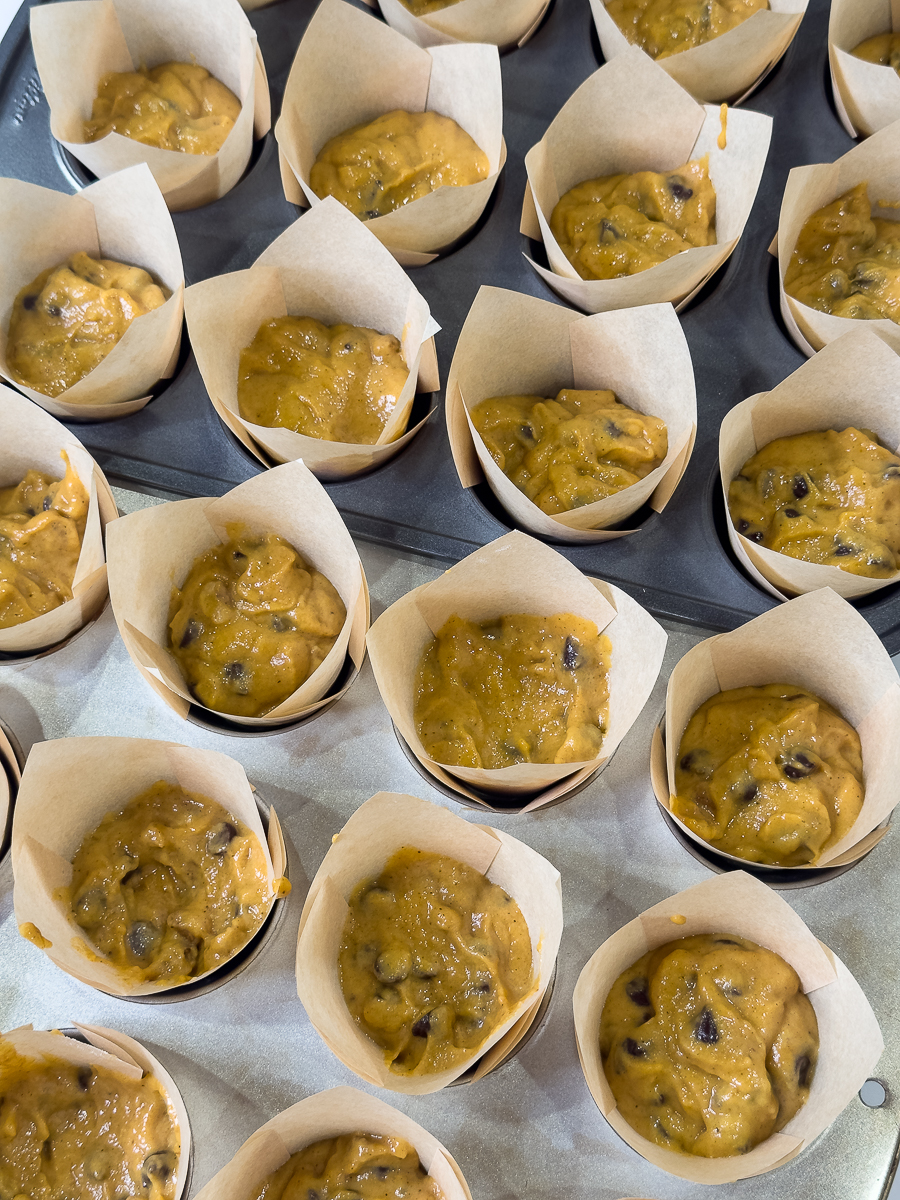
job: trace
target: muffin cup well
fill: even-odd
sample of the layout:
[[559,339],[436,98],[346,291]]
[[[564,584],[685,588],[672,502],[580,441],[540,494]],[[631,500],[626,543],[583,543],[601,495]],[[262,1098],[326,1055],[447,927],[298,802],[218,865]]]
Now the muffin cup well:
[[[728,413],[720,426],[719,459],[726,511],[730,484],[750,457],[774,439],[820,430],[854,428],[871,430],[900,457],[900,414],[896,405],[900,388],[900,359],[866,323],[854,322],[857,326],[831,343],[771,391],[748,398]],[[850,600],[900,582],[900,569],[887,578],[872,578],[847,572],[835,566],[807,562],[755,543],[737,531],[728,513],[728,534],[731,548],[752,579],[780,600],[825,587]]]
[[[793,1159],[827,1127],[849,1103],[874,1068],[884,1046],[876,1018],[858,983],[837,956],[819,941],[783,898],[747,873],[738,871],[703,881],[651,907],[606,940],[583,968],[573,995],[577,1047],[582,1068],[594,1101],[615,1132],[645,1159],[670,1174],[704,1184],[722,1184],[763,1174]],[[651,950],[682,937],[718,933],[742,936],[778,954],[796,971],[817,1017],[820,1042],[819,1056],[808,1101],[785,1127],[745,1154],[707,1159],[667,1150],[642,1137],[620,1114],[602,1066],[599,1042],[600,1019],[607,995],[618,976]]]
[[[865,794],[860,814],[848,833],[813,863],[790,867],[767,865],[773,869],[799,872],[853,863],[871,850],[887,830],[883,826],[900,799],[895,783],[900,773],[900,682],[889,654],[863,617],[830,589],[822,588],[772,609],[732,632],[712,637],[698,644],[679,661],[669,679],[666,701],[665,748],[659,735],[654,738],[651,762],[651,776],[657,800],[682,831],[699,845],[710,846],[671,811],[670,798],[675,792],[675,766],[681,739],[693,714],[712,695],[732,688],[787,682],[807,689],[830,703],[857,732],[861,740]],[[741,867],[748,861],[712,846],[715,853]],[[766,871],[767,864],[751,863],[752,869]]]
[[[536,30],[549,6],[549,0],[476,0],[458,0],[447,8],[418,17],[399,0],[378,0],[378,6],[388,25],[417,45],[425,48],[462,42],[493,44],[503,50],[523,46]],[[374,8],[376,0],[365,0]]]
[[863,41],[878,34],[900,31],[900,8],[895,21],[891,0],[832,0],[830,12],[828,35],[829,58],[835,104],[840,119],[852,137],[867,136],[900,119],[900,77],[892,67],[864,61],[853,56],[852,51]]
[[[668,301],[679,307],[688,301],[732,253],[747,223],[766,161],[772,126],[771,117],[746,110],[728,111],[724,150],[719,145],[724,123],[718,107],[700,105],[641,50],[631,47],[592,74],[566,102],[541,139],[526,155],[527,184],[520,232],[545,244],[549,270],[529,260],[542,279],[567,301],[591,313]],[[565,255],[549,228],[552,211],[562,196],[582,181],[620,172],[666,171],[708,154],[710,178],[716,192],[716,244],[693,247],[634,275],[614,279],[582,280]]]
[[[662,512],[687,467],[696,434],[696,396],[690,352],[678,319],[670,305],[653,305],[584,317],[567,308],[512,291],[481,286],[459,337],[448,377],[445,411],[452,453],[461,483],[468,489],[485,479],[512,519],[536,535],[574,543],[599,542],[623,536],[635,530],[606,528],[631,516],[646,502]],[[605,499],[552,516],[546,514],[498,467],[470,418],[470,408],[491,396],[534,394],[553,397],[561,388],[612,389],[624,404],[666,421],[669,447],[664,461],[642,480]]]
[[322,0],[302,39],[286,85],[281,115],[275,127],[286,199],[301,206],[320,204],[308,181],[317,155],[331,137],[397,108],[411,112],[434,111],[455,120],[489,158],[488,178],[463,187],[445,186],[365,224],[404,267],[427,264],[474,226],[487,204],[507,155],[502,136],[502,100],[499,56],[495,46],[466,44],[421,49],[392,28],[339,0]]
[[[435,391],[440,387],[433,337],[438,328],[425,301],[387,249],[339,202],[328,196],[280,235],[247,270],[213,277],[190,287],[185,294],[185,308],[192,347],[211,402],[225,424],[255,456],[268,465],[267,455],[282,463],[301,458],[316,477],[331,481],[346,478],[384,463],[411,440],[425,421],[396,436],[407,425],[416,390]],[[287,428],[259,426],[241,417],[237,396],[240,353],[252,341],[263,321],[288,314],[313,317],[328,325],[345,322],[395,335],[410,373],[390,418],[375,445],[351,444],[306,436]]]
[[[202,498],[166,503],[127,515],[111,526],[111,535],[120,524],[122,529],[108,540],[109,589],[113,610],[122,639],[143,678],[179,716],[186,717],[191,704],[210,714],[191,694],[167,645],[169,605],[173,588],[181,587],[196,557],[228,538],[227,525],[238,525],[252,533],[278,533],[332,582],[348,611],[343,627],[327,658],[294,693],[261,718],[218,713],[214,715],[246,728],[265,730],[308,716],[344,693],[355,678],[364,658],[369,606],[363,571],[352,539],[329,496],[301,460],[276,467],[249,480],[216,499]],[[332,690],[349,652],[355,670],[338,692]]]
[[[555,966],[563,922],[559,872],[545,859],[527,846],[499,830],[471,824],[443,808],[412,796],[381,792],[364,803],[336,835],[310,887],[300,921],[296,960],[297,992],[314,1027],[335,1055],[365,1081],[403,1094],[425,1094],[441,1090],[477,1063],[475,1078],[484,1076],[510,1054],[534,1021]],[[338,955],[348,911],[348,900],[358,883],[381,872],[388,859],[404,845],[451,857],[474,868],[505,890],[519,904],[531,936],[535,979],[532,991],[486,1041],[476,1056],[452,1069],[424,1075],[404,1075],[390,1071],[380,1047],[365,1035],[348,1010],[340,985]]]
[[[522,811],[535,809],[570,791],[608,761],[647,701],[660,670],[667,640],[664,630],[638,603],[616,587],[585,576],[558,552],[520,532],[513,532],[479,549],[431,583],[413,590],[387,609],[372,626],[367,641],[374,677],[390,716],[415,757],[429,773],[461,795],[484,804],[474,788],[528,801]],[[414,716],[415,679],[422,653],[452,614],[477,622],[520,612],[548,616],[570,612],[594,622],[613,644],[609,677],[609,718],[599,757],[587,762],[552,764],[525,763],[496,770],[442,765],[428,755],[418,737]]]
[[[49,104],[52,135],[77,159],[100,179],[140,163],[146,163],[172,211],[191,209],[219,199],[237,183],[249,162],[254,138],[262,137],[271,125],[268,85],[254,30],[236,0],[133,0],[73,0],[31,10],[32,43],[43,90]],[[109,72],[130,72],[142,66],[154,66],[167,61],[196,62],[237,95],[242,109],[220,150],[215,155],[198,155],[151,146],[113,132],[95,142],[84,142],[83,124],[90,118],[101,78]]]
[[[270,814],[268,836],[265,832],[243,767],[220,752],[195,749],[173,743],[134,738],[84,737],[37,743],[31,750],[18,794],[13,825],[12,858],[16,920],[19,927],[30,923],[49,944],[42,948],[55,965],[79,981],[109,994],[128,997],[154,995],[180,985],[135,983],[98,952],[72,918],[68,906],[58,898],[58,890],[72,885],[72,860],[86,836],[93,832],[107,813],[117,811],[160,779],[218,802],[257,837],[265,857],[271,905],[281,892],[286,860],[284,841],[274,808]],[[211,970],[188,981],[193,984],[211,974]]]
[[[0,211],[4,212],[0,238],[0,374],[42,408],[63,419],[97,420],[126,415],[145,406],[151,397],[146,393],[155,383],[173,374],[180,346],[183,311],[184,274],[178,242],[170,215],[147,167],[141,164],[95,183],[73,196],[14,179],[0,179]],[[163,305],[134,320],[112,350],[89,374],[53,398],[14,378],[7,363],[8,332],[15,296],[44,270],[60,265],[78,250],[144,268],[173,293]]]

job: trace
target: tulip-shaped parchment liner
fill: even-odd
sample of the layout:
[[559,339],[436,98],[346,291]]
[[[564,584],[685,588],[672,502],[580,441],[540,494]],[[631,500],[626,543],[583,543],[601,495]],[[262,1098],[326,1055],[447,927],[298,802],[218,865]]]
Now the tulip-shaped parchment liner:
[[[549,0],[460,0],[441,10],[418,17],[399,0],[378,0],[378,6],[388,24],[418,46],[427,47],[463,42],[493,44],[502,50],[524,45],[538,28],[549,6]],[[365,0],[374,8],[376,0]]]
[[[856,1094],[876,1064],[884,1046],[876,1018],[859,985],[838,957],[820,942],[785,901],[764,884],[739,870],[704,881],[653,906],[615,933],[594,954],[581,972],[573,997],[577,1046],[585,1079],[598,1108],[617,1134],[650,1163],[674,1175],[703,1184],[727,1183],[764,1173],[794,1158],[830,1124]],[[785,1127],[745,1154],[709,1159],[665,1150],[637,1133],[620,1114],[603,1069],[599,1040],[600,1020],[606,997],[618,976],[651,950],[677,939],[702,934],[733,934],[749,939],[779,955],[794,968],[816,1014],[821,1047],[808,1101]]]
[[852,137],[867,136],[900,119],[900,77],[891,66],[868,62],[853,56],[852,51],[862,42],[876,35],[900,31],[900,7],[888,0],[831,0],[828,37],[829,55],[835,104],[840,119]]
[[[562,928],[562,905],[559,873],[548,861],[527,846],[501,831],[469,823],[443,808],[412,796],[380,792],[362,805],[335,838],[310,887],[300,921],[296,961],[298,994],[315,1029],[335,1055],[365,1081],[398,1092],[423,1095],[446,1087],[476,1063],[473,1081],[482,1077],[511,1054],[535,1020],[554,971]],[[380,1047],[365,1035],[348,1010],[340,985],[338,957],[350,897],[358,882],[379,875],[388,859],[404,845],[453,858],[473,867],[507,892],[519,905],[531,935],[534,970],[534,988],[485,1042],[476,1056],[451,1069],[430,1074],[408,1075],[391,1072]]]

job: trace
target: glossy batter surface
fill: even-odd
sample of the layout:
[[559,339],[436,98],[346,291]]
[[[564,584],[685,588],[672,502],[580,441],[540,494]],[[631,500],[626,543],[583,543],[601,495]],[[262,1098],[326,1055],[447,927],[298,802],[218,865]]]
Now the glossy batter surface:
[[195,63],[167,62],[147,70],[107,74],[101,79],[91,118],[84,126],[84,141],[92,142],[114,132],[150,146],[187,153],[213,155],[219,151],[240,113],[241,102],[226,86]]
[[169,645],[190,689],[201,704],[217,711],[245,716],[261,716],[290,696],[322,664],[343,626],[347,610],[333,585],[280,536],[271,533],[263,535],[244,534],[217,545],[195,560],[181,588],[173,589],[169,615]]
[[435,12],[442,10],[460,1],[458,0],[401,0],[405,7],[415,15],[420,17]]
[[6,349],[8,367],[16,380],[48,396],[56,396],[89,374],[110,353],[134,319],[164,304],[171,293],[140,268],[105,259],[96,259],[84,252],[77,252],[61,265],[47,269],[18,293],[12,309]]
[[376,1134],[352,1133],[314,1143],[292,1155],[284,1165],[266,1179],[248,1200],[331,1200],[443,1200],[443,1194],[436,1183],[425,1171],[414,1148],[402,1138]]
[[900,72],[900,34],[890,33],[883,33],[867,39],[855,47],[851,52],[853,56],[875,64],[889,66],[896,71]]
[[887,319],[900,322],[900,222],[873,217],[866,183],[862,182],[813,214],[803,226],[785,276],[785,291],[795,299],[820,311],[852,319]]
[[89,497],[77,474],[63,452],[66,470],[62,481],[36,470],[29,470],[18,486],[0,489],[0,628],[9,628],[51,611],[72,598],[72,586],[81,550],[89,506]]
[[390,1069],[405,1074],[425,1074],[452,1068],[473,1057],[497,1027],[505,1022],[533,986],[532,946],[527,924],[516,902],[477,870],[453,859],[407,846],[393,854],[377,878],[362,881],[352,893],[339,956],[341,986],[349,1011],[365,1033],[383,1049]]
[[564,389],[553,399],[532,395],[501,396],[485,400],[470,410],[472,420],[498,467],[544,512],[553,515],[601,500],[639,481],[661,464],[668,450],[666,423],[655,417],[638,412],[622,404],[612,391]]
[[605,7],[628,41],[641,47],[654,59],[663,59],[707,42],[737,27],[756,12],[769,9],[769,0],[607,0]]
[[710,697],[692,717],[680,741],[675,776],[676,795],[671,799],[671,809],[687,826],[716,849],[750,861],[785,866],[813,863],[850,830],[862,807],[864,789],[861,744],[855,729],[827,702],[804,689],[790,684],[777,683],[726,690]]
[[170,987],[223,965],[255,935],[271,905],[264,851],[255,835],[216,801],[161,780],[117,811],[108,813],[82,843],[73,860],[73,879],[65,898],[74,921],[88,935],[97,951],[111,961],[133,983],[154,982]]
[[427,753],[438,762],[450,765],[496,769],[523,763],[559,763],[589,761],[599,756],[608,715],[611,644],[592,622],[570,613],[546,617],[517,613],[479,624],[452,615],[423,653],[417,673],[414,712],[417,732]]
[[119,1200],[135,1196],[150,1200],[171,1200],[175,1196],[180,1137],[160,1083],[149,1074],[134,1082],[102,1069],[70,1064],[60,1059],[26,1060],[0,1038],[0,1195],[11,1200]]
[[550,228],[561,249],[583,279],[607,279],[633,275],[694,246],[714,245],[716,196],[708,173],[708,157],[690,161],[670,173],[640,172],[631,175],[616,174],[582,182],[564,194],[551,213]]
[[394,110],[368,123],[353,127],[331,139],[321,148],[310,175],[311,188],[320,199],[331,194],[362,220],[378,217],[403,206],[443,186],[465,186],[487,178],[489,165],[487,157],[470,136],[452,119],[433,112],[409,112]]
[[238,395],[240,413],[245,419],[259,425],[284,427],[305,435],[344,443],[375,444],[396,406],[409,373],[396,337],[372,329],[345,324],[326,326],[314,318],[290,315],[267,320],[261,325],[252,343],[240,353]]
[[729,487],[729,507],[734,527],[752,541],[799,559],[838,567],[853,574],[884,579],[900,569],[900,457],[885,448],[873,432],[849,427],[842,431],[826,430],[776,439],[747,461]]
[[691,936],[668,943],[642,957],[615,980],[601,1016],[600,1043],[604,1069],[620,1113],[640,1135],[667,1149],[711,1158],[745,1153],[786,1125],[808,1099],[820,1044],[815,1013],[793,968],[775,953],[735,934]]

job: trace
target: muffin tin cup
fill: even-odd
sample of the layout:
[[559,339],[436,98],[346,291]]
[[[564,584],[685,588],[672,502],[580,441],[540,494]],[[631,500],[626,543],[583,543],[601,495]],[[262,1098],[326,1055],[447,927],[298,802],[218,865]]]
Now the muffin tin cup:
[[[561,306],[503,289],[481,287],[470,310],[455,351],[448,379],[445,409],[451,449],[461,484],[468,489],[485,480],[513,520],[534,535],[572,543],[593,543],[623,536],[636,530],[607,527],[628,519],[648,501],[653,509],[662,512],[686,469],[696,434],[696,395],[690,354],[681,326],[671,305],[654,305],[585,317]],[[492,396],[535,394],[553,397],[561,388],[612,389],[624,404],[665,420],[669,446],[664,461],[640,481],[602,500],[551,517],[520,490],[495,462],[470,417],[471,407]]]
[[279,146],[282,180],[288,201],[305,207],[321,203],[308,182],[317,154],[332,136],[398,108],[409,112],[437,111],[457,122],[488,157],[488,178],[463,187],[445,186],[365,224],[403,266],[425,265],[463,236],[477,222],[489,200],[507,155],[501,132],[503,115],[500,66],[497,47],[480,44],[463,44],[422,49],[385,24],[339,0],[322,0],[307,28],[292,65],[275,134]]
[[[418,17],[399,0],[378,0],[378,6],[387,24],[415,44],[423,48],[460,43],[480,43],[497,45],[501,52],[523,46],[539,26],[549,6],[550,0],[506,0],[501,4],[488,0],[457,0],[446,8]],[[365,0],[374,9],[376,0]]]
[[868,136],[900,118],[900,76],[888,65],[883,66],[854,57],[852,52],[860,43],[877,34],[899,32],[891,0],[832,0],[828,32],[829,60],[836,111],[851,137]]
[[[520,232],[545,246],[549,270],[526,257],[540,277],[566,301],[591,313],[655,303],[686,304],[733,252],[748,220],[765,164],[771,138],[772,118],[749,110],[730,110],[726,117],[717,107],[700,105],[641,50],[632,46],[592,74],[569,99],[551,123],[542,139],[525,154],[527,182]],[[716,193],[716,244],[691,248],[634,275],[612,279],[582,279],[565,255],[550,229],[551,214],[563,195],[582,181],[621,172],[668,171],[708,154],[710,178]]]
[[[433,337],[440,328],[430,315],[427,303],[389,252],[363,224],[331,196],[304,215],[270,245],[248,270],[215,276],[190,287],[185,294],[185,309],[192,347],[209,397],[222,421],[264,465],[301,459],[318,478],[330,481],[344,479],[383,464],[409,442],[422,427],[424,420],[405,433],[416,391],[436,392],[440,386]],[[375,445],[350,444],[303,435],[288,428],[261,426],[242,418],[237,398],[240,352],[251,343],[263,321],[289,314],[316,318],[325,324],[350,323],[394,335],[410,372],[392,413]]]
[[[271,126],[269,87],[255,32],[236,0],[155,0],[149,9],[143,0],[72,0],[31,10],[31,33],[36,65],[50,109],[50,133],[80,162],[100,179],[138,164],[147,164],[171,212],[192,209],[219,199],[239,181],[250,159],[254,138],[261,138]],[[241,103],[241,112],[217,154],[190,154],[149,145],[113,132],[94,142],[84,141],[83,125],[90,117],[101,79],[109,72],[128,72],[169,61],[197,63],[232,91]],[[82,69],[72,71],[73,61]]]
[[799,874],[854,862],[868,853],[886,832],[886,824],[899,798],[895,784],[900,770],[900,685],[892,660],[866,621],[847,602],[825,587],[769,611],[732,632],[712,637],[698,644],[679,661],[669,679],[666,698],[665,747],[657,737],[651,756],[651,778],[657,799],[670,818],[687,837],[739,868],[765,873],[766,864],[750,863],[704,841],[671,811],[670,798],[675,793],[675,766],[683,732],[700,705],[719,691],[783,682],[800,686],[825,699],[855,728],[861,740],[865,793],[860,815],[846,835],[823,853],[815,863],[790,867],[778,866],[777,871]]
[[475,1057],[475,1078],[482,1077],[510,1055],[537,1019],[542,999],[552,979],[562,928],[562,905],[559,873],[547,860],[520,842],[499,831],[469,823],[445,809],[415,797],[381,792],[364,803],[336,836],[311,885],[300,920],[296,960],[297,992],[314,1027],[335,1056],[368,1083],[410,1095],[438,1092],[472,1067],[472,1059],[453,1069],[427,1074],[402,1074],[391,1072],[380,1048],[366,1036],[351,1015],[341,992],[338,956],[351,893],[362,880],[379,875],[388,859],[405,845],[453,858],[474,868],[503,889],[519,904],[531,935],[535,980],[532,991],[486,1041]]
[[[134,981],[98,953],[71,917],[69,907],[57,894],[72,883],[71,861],[82,843],[107,813],[116,811],[160,779],[179,785],[186,791],[215,800],[255,835],[265,856],[271,910],[279,896],[286,894],[286,854],[280,823],[271,809],[266,833],[253,794],[241,765],[219,752],[192,749],[173,743],[131,738],[86,737],[38,743],[31,751],[19,790],[13,825],[12,858],[16,920],[20,928],[31,925],[29,940],[42,947],[54,964],[77,980],[108,994],[128,998],[149,997],[178,992],[178,987]],[[190,989],[228,968],[225,963],[188,981]],[[261,935],[262,929],[236,953],[241,954]]]
[[[483,792],[495,793],[497,804],[512,804],[527,813],[573,791],[608,761],[647,701],[662,664],[667,635],[652,617],[624,592],[604,582],[587,577],[554,550],[520,532],[513,532],[479,549],[432,583],[416,588],[387,609],[373,625],[366,640],[377,685],[394,724],[413,754],[431,776],[463,797],[483,804]],[[415,680],[423,652],[451,615],[478,622],[518,613],[548,616],[570,612],[594,622],[613,644],[609,677],[609,715],[599,756],[587,762],[553,764],[527,763],[496,769],[443,766],[428,755],[417,733],[414,715]]]
[[[855,1095],[876,1065],[885,1046],[874,1014],[857,982],[836,955],[820,942],[787,903],[763,883],[740,871],[711,878],[651,907],[612,936],[596,951],[581,972],[573,997],[577,1047],[585,1078],[596,1104],[614,1131],[643,1158],[670,1174],[702,1184],[723,1184],[765,1173],[793,1159],[825,1130]],[[652,949],[698,933],[742,936],[776,953],[794,968],[816,1014],[820,1041],[819,1055],[808,1101],[783,1128],[745,1154],[714,1158],[697,1157],[664,1149],[638,1134],[619,1112],[600,1058],[600,1022],[604,1003],[616,978]]]

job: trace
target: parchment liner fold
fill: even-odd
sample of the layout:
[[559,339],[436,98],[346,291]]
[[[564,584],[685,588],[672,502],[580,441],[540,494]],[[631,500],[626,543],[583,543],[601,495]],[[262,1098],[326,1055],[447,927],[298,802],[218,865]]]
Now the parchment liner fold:
[[309,186],[310,171],[321,148],[332,136],[398,108],[411,112],[434,111],[455,120],[487,155],[490,170],[487,179],[462,187],[445,186],[398,209],[364,223],[404,266],[425,265],[467,232],[478,220],[490,197],[506,157],[502,134],[502,99],[499,57],[496,47],[477,43],[421,48],[396,31],[340,0],[322,0],[307,28],[293,62],[275,132],[279,146],[282,180],[288,201],[303,206],[321,203]]
[[[236,0],[131,0],[73,0],[32,10],[30,26],[35,61],[49,107],[51,134],[99,179],[139,163],[147,164],[172,211],[191,209],[219,199],[237,183],[249,162],[254,138],[262,138],[271,125],[270,101],[265,69],[254,30]],[[84,142],[83,123],[90,118],[101,78],[109,72],[130,72],[143,66],[152,67],[168,61],[195,62],[228,87],[241,101],[241,112],[217,155],[199,155],[149,146],[114,132],[95,142]]]
[[[113,610],[123,642],[144,679],[178,715],[185,717],[191,705],[210,713],[191,695],[167,646],[169,604],[173,588],[182,585],[196,557],[227,538],[226,525],[236,523],[254,533],[278,533],[332,582],[345,604],[348,617],[328,657],[293,694],[261,718],[216,713],[217,717],[251,728],[265,729],[306,717],[345,692],[357,674],[364,658],[369,606],[363,570],[351,538],[331,499],[301,460],[276,467],[249,480],[218,498],[200,498],[167,503],[121,517],[110,530],[122,529],[108,540],[109,588]],[[331,691],[349,653],[355,669],[339,692]]]
[[840,118],[851,137],[867,136],[900,118],[900,78],[891,67],[863,61],[850,53],[862,42],[878,34],[897,32],[900,19],[900,6],[890,0],[831,0],[828,36],[829,57],[835,106]]
[[[371,627],[367,640],[371,664],[381,696],[397,729],[425,770],[463,796],[484,803],[473,787],[528,801],[522,811],[531,811],[565,794],[607,762],[641,711],[660,671],[667,638],[663,628],[635,601],[615,586],[585,576],[558,552],[517,530],[474,552],[431,583],[415,589],[388,608]],[[593,621],[613,644],[609,679],[609,718],[599,757],[588,762],[553,764],[525,763],[499,769],[442,766],[428,755],[417,735],[413,712],[416,671],[423,651],[452,614],[478,622],[523,612],[546,616],[570,612]]]
[[[463,327],[449,371],[445,409],[451,449],[461,484],[469,488],[485,479],[512,519],[535,535],[575,543],[591,543],[619,537],[635,530],[606,528],[633,515],[647,500],[657,512],[665,507],[687,467],[696,432],[696,395],[690,354],[680,323],[671,305],[651,305],[585,317],[561,306],[512,291],[481,286]],[[494,395],[533,394],[552,397],[563,387],[613,390],[622,403],[666,421],[669,448],[663,463],[639,482],[603,500],[553,516],[547,515],[508,478],[494,461],[468,415],[472,407]]]
[[[549,6],[549,0],[460,0],[444,9],[418,17],[399,0],[378,0],[378,6],[387,24],[418,46],[427,47],[464,42],[494,44],[503,50],[523,46],[536,30]],[[375,0],[365,0],[371,7],[375,7]]]
[[[685,304],[732,253],[749,217],[766,161],[773,119],[744,109],[728,111],[726,149],[718,148],[721,123],[719,108],[700,105],[641,50],[631,46],[591,75],[566,102],[541,139],[524,157],[528,177],[521,226],[523,235],[544,243],[550,270],[526,257],[544,281],[570,303],[592,313],[653,303]],[[583,280],[565,256],[550,229],[550,216],[559,199],[575,185],[596,177],[623,172],[668,171],[709,153],[709,174],[716,192],[716,244],[689,249],[632,276],[605,280]]]
[[[57,890],[71,885],[73,859],[83,841],[109,812],[116,811],[161,779],[218,802],[257,836],[265,856],[271,904],[277,896],[276,883],[285,870],[285,847],[276,811],[271,810],[267,837],[243,767],[220,752],[194,749],[174,743],[135,738],[83,737],[37,743],[30,752],[17,800],[13,825],[12,863],[15,883],[14,898],[17,925],[31,922],[52,945],[44,951],[56,966],[81,982],[111,995],[131,997],[160,994],[173,986],[130,982],[108,959],[102,957],[56,896]],[[210,970],[189,980],[192,984],[212,974]]]
[[[657,800],[684,833],[700,845],[709,846],[670,810],[670,797],[675,791],[675,763],[682,736],[693,713],[713,694],[734,688],[786,682],[803,687],[828,701],[855,728],[861,740],[865,794],[859,817],[845,836],[822,854],[817,863],[778,869],[800,871],[847,865],[867,854],[886,833],[885,823],[900,798],[895,784],[900,774],[900,682],[889,654],[864,618],[848,603],[826,587],[772,609],[734,631],[709,638],[691,649],[677,664],[669,680],[666,699],[665,744],[656,730],[651,751],[651,777]],[[714,847],[717,854],[747,868],[747,861]],[[766,871],[766,864],[752,863],[748,869]]]
[[[559,871],[534,850],[499,830],[469,823],[444,808],[411,796],[382,791],[361,805],[333,841],[311,885],[300,919],[296,961],[298,994],[314,1027],[335,1055],[366,1082],[413,1096],[439,1091],[478,1062],[474,1078],[481,1078],[508,1056],[534,1020],[554,970],[563,922]],[[410,1076],[389,1071],[381,1048],[364,1034],[350,1014],[340,987],[338,954],[348,911],[347,901],[359,881],[378,875],[394,852],[407,845],[465,862],[505,890],[519,905],[531,935],[535,976],[534,990],[522,1000],[505,1023],[487,1039],[479,1055],[448,1071]]]
[[[435,391],[440,387],[433,337],[440,327],[430,316],[428,305],[387,249],[338,201],[328,196],[281,234],[247,270],[212,277],[189,288],[185,294],[185,308],[192,347],[211,402],[225,424],[255,456],[268,465],[267,455],[281,463],[300,459],[320,479],[338,480],[382,464],[408,443],[425,421],[392,440],[408,420],[416,391]],[[287,314],[313,317],[329,325],[346,322],[397,336],[410,373],[392,415],[375,445],[349,444],[306,436],[289,429],[253,424],[240,416],[237,393],[240,352],[252,342],[262,321]]]

